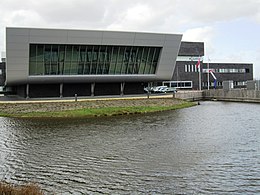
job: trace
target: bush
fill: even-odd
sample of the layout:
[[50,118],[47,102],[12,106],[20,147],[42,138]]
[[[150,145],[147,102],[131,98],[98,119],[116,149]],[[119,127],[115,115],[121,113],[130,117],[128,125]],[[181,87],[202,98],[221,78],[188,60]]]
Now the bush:
[[39,186],[35,185],[35,184],[17,185],[11,184],[4,182],[0,182],[0,195],[43,195],[43,193]]

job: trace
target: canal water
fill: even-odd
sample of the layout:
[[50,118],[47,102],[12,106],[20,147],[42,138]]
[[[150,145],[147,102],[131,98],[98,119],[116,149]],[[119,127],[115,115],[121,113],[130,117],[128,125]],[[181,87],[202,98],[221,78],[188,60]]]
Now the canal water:
[[85,119],[24,119],[0,118],[0,180],[16,183],[36,182],[45,190],[46,194],[166,194],[260,194],[260,105],[244,103],[202,102],[199,106],[179,110],[148,114]]

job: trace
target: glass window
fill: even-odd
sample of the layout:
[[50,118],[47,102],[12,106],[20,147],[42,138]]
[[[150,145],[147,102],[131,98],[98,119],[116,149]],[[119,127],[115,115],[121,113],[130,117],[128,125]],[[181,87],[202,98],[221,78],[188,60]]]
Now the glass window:
[[152,64],[152,68],[151,69],[150,74],[155,74],[155,73],[159,59],[161,50],[161,48],[155,48],[155,52]]
[[121,74],[122,65],[124,60],[124,55],[126,48],[124,47],[119,47],[119,48],[116,61],[116,67],[115,74]]
[[29,74],[31,75],[33,75],[37,74],[37,45],[33,45],[35,44],[31,45],[30,46],[29,62],[30,64],[29,70]]
[[144,74],[146,63],[148,56],[149,52],[149,48],[145,47],[143,48],[143,52],[140,63],[139,74]]
[[110,46],[106,46],[104,57],[103,66],[102,74],[107,74],[109,73],[110,63],[111,49],[111,47]]
[[126,74],[132,74],[134,73],[134,69],[137,56],[137,47],[132,47],[130,55],[130,57],[128,65],[128,69]]
[[50,74],[56,75],[58,71],[58,45],[51,45],[51,64],[50,69],[51,67]]
[[120,46],[111,46],[85,45],[39,44],[30,44],[29,59],[29,75],[66,75],[99,74],[155,74],[155,73],[160,56],[161,48],[157,47]]
[[131,56],[132,48],[130,47],[126,47],[124,54],[124,58],[123,60],[121,74],[127,74],[128,66],[130,62],[129,63]]
[[97,70],[97,66],[99,54],[99,46],[94,46],[92,51],[91,60],[92,58],[91,63],[91,74],[96,74]]
[[69,45],[65,47],[65,60],[63,74],[68,75],[70,74],[71,63],[72,59],[72,47],[73,46]]
[[84,70],[84,74],[90,74],[91,66],[92,58],[92,54],[93,46],[86,46],[86,50],[85,63]]
[[109,74],[115,74],[116,67],[117,57],[118,52],[119,48],[115,46],[113,48],[112,46],[110,53],[111,51],[110,56],[110,65]]
[[97,74],[102,74],[104,66],[105,59],[106,55],[106,46],[100,46],[99,51],[98,57]]
[[60,45],[58,48],[58,70],[57,74],[63,74],[64,68],[65,52],[65,47],[64,45]]
[[134,74],[138,74],[140,67],[141,60],[142,58],[144,48],[142,47],[138,47],[138,50],[135,63],[134,68]]

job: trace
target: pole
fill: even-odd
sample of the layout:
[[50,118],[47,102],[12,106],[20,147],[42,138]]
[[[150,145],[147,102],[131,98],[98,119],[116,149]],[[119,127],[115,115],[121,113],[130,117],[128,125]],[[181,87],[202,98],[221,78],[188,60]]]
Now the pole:
[[[207,80],[208,79],[208,90],[209,90],[209,84],[210,84],[210,80],[209,80],[209,61],[208,61],[208,64],[207,64],[208,67],[207,68],[208,69],[208,75],[207,76],[208,76]],[[208,59],[209,60],[209,59]]]
[[199,58],[198,64],[199,66],[198,65],[199,71],[199,91],[201,91],[201,68],[200,59],[200,55]]
[[199,89],[201,92],[201,68],[199,66]]

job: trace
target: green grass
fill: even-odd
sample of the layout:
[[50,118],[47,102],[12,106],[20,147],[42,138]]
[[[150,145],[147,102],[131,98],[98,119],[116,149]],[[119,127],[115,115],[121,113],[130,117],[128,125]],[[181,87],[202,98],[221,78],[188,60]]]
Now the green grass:
[[30,118],[41,117],[47,117],[45,118],[54,117],[56,118],[61,117],[87,117],[108,116],[122,115],[133,114],[138,114],[154,112],[162,111],[179,109],[189,107],[196,105],[195,103],[191,102],[182,102],[182,103],[170,106],[147,106],[125,107],[114,107],[96,108],[80,109],[76,110],[72,110],[55,112],[40,112],[20,113],[12,114],[4,113],[0,113],[0,116],[9,117],[26,117]]

